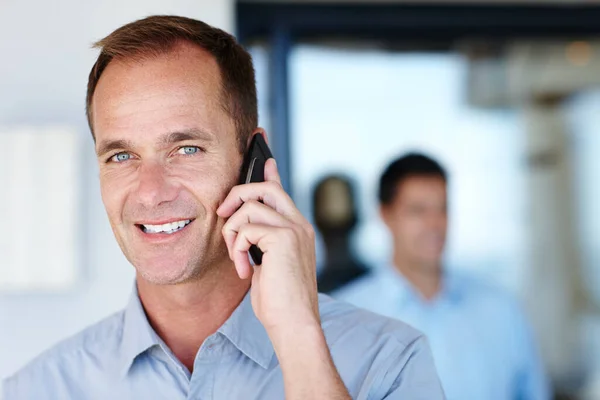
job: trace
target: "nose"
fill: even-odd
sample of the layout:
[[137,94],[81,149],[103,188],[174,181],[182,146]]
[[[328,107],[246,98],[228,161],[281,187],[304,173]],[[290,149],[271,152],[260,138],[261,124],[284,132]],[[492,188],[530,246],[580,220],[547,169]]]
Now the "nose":
[[138,174],[138,184],[135,196],[137,202],[146,208],[150,209],[175,200],[178,192],[176,186],[170,180],[165,167],[157,162],[146,162],[139,167]]

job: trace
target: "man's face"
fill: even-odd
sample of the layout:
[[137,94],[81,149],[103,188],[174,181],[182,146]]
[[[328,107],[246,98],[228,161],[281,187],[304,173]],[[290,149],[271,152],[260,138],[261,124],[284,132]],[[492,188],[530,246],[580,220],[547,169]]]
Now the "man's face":
[[391,204],[382,207],[381,211],[384,221],[393,235],[395,252],[408,261],[429,268],[435,268],[439,267],[445,244],[447,227],[447,200],[446,183],[441,177],[415,176],[405,179],[399,183],[394,200]]
[[96,89],[92,106],[102,197],[115,236],[124,254],[144,279],[157,284],[175,284],[197,277],[210,266],[228,259],[227,252],[221,233],[223,221],[215,214],[219,204],[237,180],[242,157],[239,151],[233,121],[220,106],[220,75],[217,63],[208,53],[192,45],[180,45],[171,53],[141,61],[112,61],[102,74]]

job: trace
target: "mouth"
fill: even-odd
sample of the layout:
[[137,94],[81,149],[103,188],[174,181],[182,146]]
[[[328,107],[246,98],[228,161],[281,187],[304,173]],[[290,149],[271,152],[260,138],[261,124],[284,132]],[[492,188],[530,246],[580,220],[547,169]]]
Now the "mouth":
[[166,234],[170,235],[180,231],[190,224],[194,219],[185,219],[162,224],[136,224],[137,227],[143,232],[150,235],[157,234]]

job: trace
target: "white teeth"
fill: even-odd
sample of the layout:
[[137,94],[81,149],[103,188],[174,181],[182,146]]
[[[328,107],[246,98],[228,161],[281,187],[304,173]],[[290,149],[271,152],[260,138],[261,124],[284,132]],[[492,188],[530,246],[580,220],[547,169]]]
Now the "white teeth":
[[181,229],[192,221],[188,219],[160,225],[143,225],[144,232],[149,233],[173,233]]

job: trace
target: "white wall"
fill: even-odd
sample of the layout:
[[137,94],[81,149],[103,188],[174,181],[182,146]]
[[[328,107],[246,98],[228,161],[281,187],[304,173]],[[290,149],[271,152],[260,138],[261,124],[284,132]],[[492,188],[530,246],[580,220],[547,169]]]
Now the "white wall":
[[[44,349],[63,338],[123,307],[132,287],[133,269],[123,257],[112,235],[100,199],[94,153],[84,115],[84,105],[87,76],[97,53],[90,49],[90,44],[125,23],[152,14],[177,14],[200,19],[229,31],[233,29],[233,0],[109,0],[97,1],[63,0],[59,1],[1,0],[0,5],[0,126],[57,124],[73,126],[80,131],[83,139],[81,157],[82,211],[80,227],[81,263],[82,277],[74,290],[65,294],[9,295],[0,293],[0,378],[10,374]],[[0,168],[8,167],[0,159]]]

